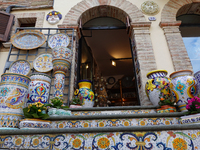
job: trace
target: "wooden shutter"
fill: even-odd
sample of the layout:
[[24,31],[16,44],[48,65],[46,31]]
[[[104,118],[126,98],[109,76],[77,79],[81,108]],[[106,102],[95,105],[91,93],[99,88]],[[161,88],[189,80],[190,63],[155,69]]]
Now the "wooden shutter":
[[7,13],[6,13],[2,11],[0,11],[0,41],[6,42],[8,39],[13,23],[14,15]]

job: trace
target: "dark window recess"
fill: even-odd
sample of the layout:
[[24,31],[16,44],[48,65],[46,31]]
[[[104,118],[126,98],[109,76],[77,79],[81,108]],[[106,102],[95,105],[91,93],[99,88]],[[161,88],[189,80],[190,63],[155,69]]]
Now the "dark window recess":
[[8,40],[11,28],[12,28],[13,23],[14,15],[6,13],[2,11],[0,11],[0,41],[6,42]]

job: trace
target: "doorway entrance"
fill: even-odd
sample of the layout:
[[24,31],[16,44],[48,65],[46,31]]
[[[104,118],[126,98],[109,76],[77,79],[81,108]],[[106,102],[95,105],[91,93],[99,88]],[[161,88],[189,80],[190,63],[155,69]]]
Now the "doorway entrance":
[[135,73],[134,56],[132,53],[131,47],[130,40],[127,34],[126,25],[121,21],[117,19],[109,17],[100,17],[91,20],[87,22],[82,26],[81,31],[82,37],[79,43],[79,53],[80,67],[79,80],[83,79],[87,79],[92,80],[93,84],[93,90],[95,94],[95,105],[100,107],[113,106],[130,106],[139,105],[138,93],[137,89]]

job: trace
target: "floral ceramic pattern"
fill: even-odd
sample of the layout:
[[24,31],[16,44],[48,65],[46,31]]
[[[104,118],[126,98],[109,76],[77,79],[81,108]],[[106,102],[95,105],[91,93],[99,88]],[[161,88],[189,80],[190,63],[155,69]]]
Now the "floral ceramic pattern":
[[64,83],[65,79],[65,75],[61,73],[57,73],[56,75],[55,73],[54,84],[54,97],[60,97],[58,96],[63,95],[64,88],[65,84]]
[[15,34],[11,37],[11,43],[16,47],[23,50],[28,50],[35,49],[41,46],[45,43],[46,39],[45,35],[42,33],[38,31],[32,30],[24,30],[20,31]]
[[48,41],[48,44],[51,49],[55,48],[56,47],[67,47],[69,45],[70,41],[69,37],[68,36],[68,35],[62,33],[59,33],[55,34],[51,36],[50,37]]
[[68,49],[70,48],[62,47],[56,47],[52,49],[53,60],[54,58],[61,59],[65,59],[70,60],[71,63],[72,55],[72,50]]
[[186,111],[185,105],[186,107],[186,102],[193,97],[197,95],[197,87],[196,82],[194,77],[187,74],[185,75],[177,76],[172,78],[172,79],[170,87],[173,97],[173,98],[176,102],[178,106],[181,111]]
[[30,76],[31,80],[30,84],[29,85],[29,92],[28,99],[27,103],[31,103],[40,102],[44,104],[48,102],[50,88],[51,82],[51,77],[45,74],[39,73],[35,73]]
[[30,128],[28,129],[33,128],[41,129],[44,128],[50,128],[51,127],[50,124],[52,122],[48,121],[39,119],[23,119],[21,120],[19,125],[20,129],[23,128]]
[[171,130],[167,131],[160,131],[152,132],[154,131],[146,132],[118,132],[98,133],[66,134],[55,134],[33,135],[18,135],[0,136],[0,148],[8,148],[31,149],[50,149],[54,150],[59,149],[68,149],[79,150],[83,149],[88,150],[96,149],[107,150],[111,149],[118,150],[128,150],[132,149],[145,150],[160,150],[158,149],[167,150],[198,150],[200,146],[199,142],[200,138],[200,130],[180,130],[176,131]]
[[10,67],[9,70],[10,73],[16,73],[24,75],[28,75],[30,73],[31,67],[29,62],[25,60],[18,60],[14,62],[13,62]]
[[19,127],[19,123],[22,117],[22,115],[20,116],[21,115],[17,115],[6,113],[0,113],[0,128],[17,128]]
[[52,70],[53,69],[52,58],[52,54],[50,53],[43,53],[39,55],[34,59],[33,64],[34,69],[39,72],[48,72]]
[[51,127],[54,128],[88,128],[93,127],[91,128],[104,127],[119,127],[136,126],[146,126],[163,125],[174,125],[179,124],[178,118],[143,118],[141,119],[108,119],[100,120],[102,119],[96,120],[80,120],[56,121],[52,121]]

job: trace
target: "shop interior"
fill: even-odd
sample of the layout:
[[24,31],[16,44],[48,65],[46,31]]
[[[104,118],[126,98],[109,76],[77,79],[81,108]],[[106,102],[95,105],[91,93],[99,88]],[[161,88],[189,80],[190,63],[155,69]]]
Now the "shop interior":
[[92,88],[95,94],[95,106],[100,107],[125,106],[134,106],[139,105],[136,77],[135,76],[135,71],[134,56],[131,49],[132,48],[130,40],[127,33],[127,26],[122,22],[116,19],[107,17],[103,17],[99,18],[96,18],[87,22],[81,27],[81,31],[82,37],[79,42],[79,58],[80,62],[79,75],[78,80],[87,79],[92,81]]

